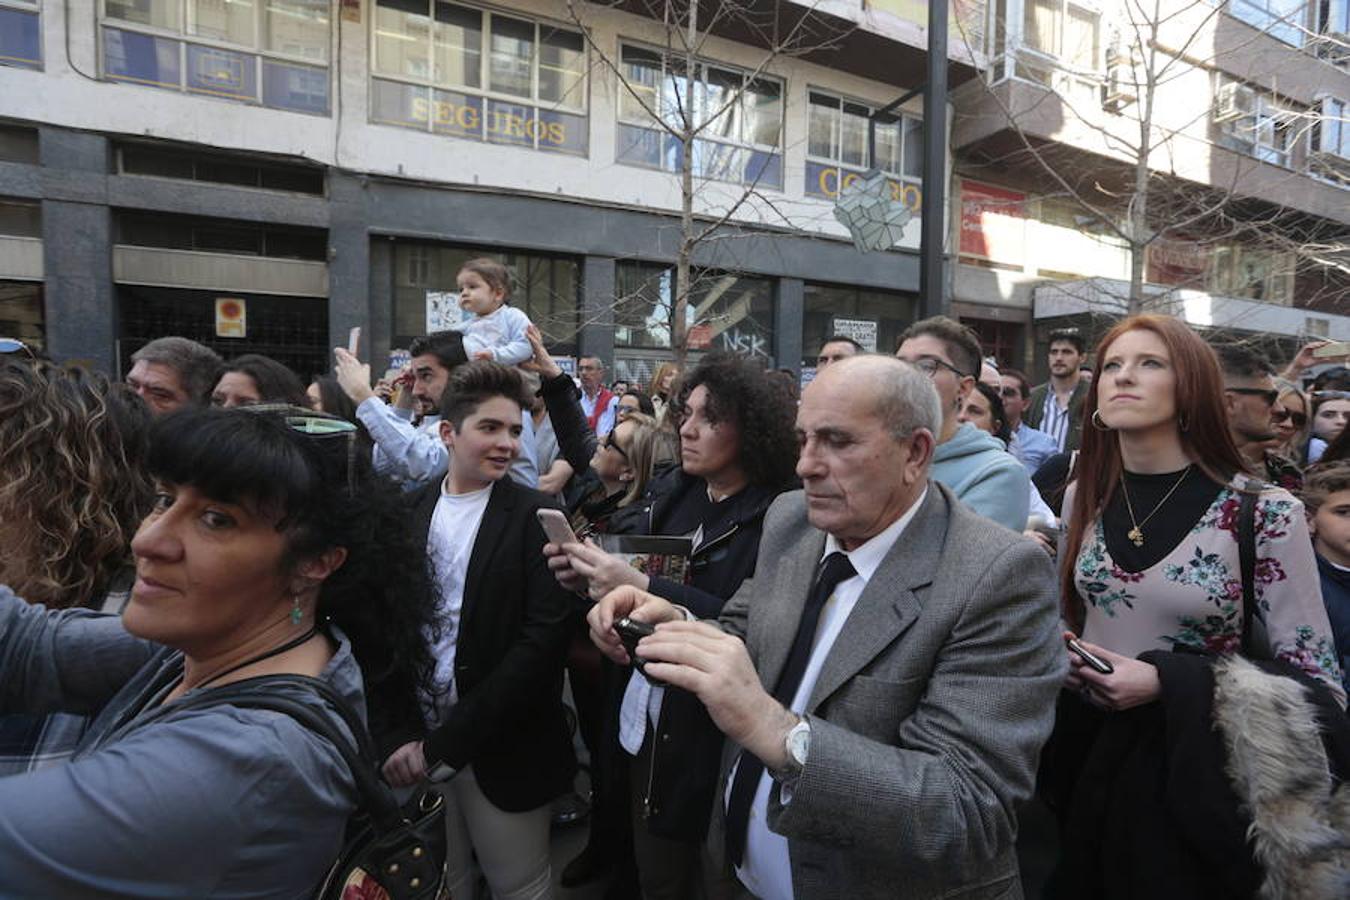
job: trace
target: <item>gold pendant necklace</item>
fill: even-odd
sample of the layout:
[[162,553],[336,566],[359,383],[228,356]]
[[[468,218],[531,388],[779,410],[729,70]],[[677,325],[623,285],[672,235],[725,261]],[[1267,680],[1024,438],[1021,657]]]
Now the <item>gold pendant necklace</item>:
[[1178,479],[1148,515],[1141,521],[1136,520],[1129,496],[1123,470],[1121,476],[1121,487],[1126,503],[1130,519],[1133,527],[1128,531],[1126,536],[1137,548],[1144,545],[1145,539],[1142,528],[1165,503],[1179,487],[1189,473],[1190,465],[1188,464]]

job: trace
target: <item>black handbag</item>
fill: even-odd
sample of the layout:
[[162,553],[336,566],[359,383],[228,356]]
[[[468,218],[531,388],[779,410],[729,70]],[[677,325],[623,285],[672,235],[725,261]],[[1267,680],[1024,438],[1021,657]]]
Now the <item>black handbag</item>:
[[[367,729],[348,703],[325,681],[301,675],[272,675],[246,679],[204,692],[175,709],[229,704],[241,708],[265,709],[285,714],[329,742],[339,751],[352,773],[360,797],[359,806],[350,821],[342,849],[314,896],[318,900],[449,900],[445,885],[446,835],[444,799],[437,792],[420,786],[406,805],[400,806],[390,788],[380,779],[377,759]],[[354,746],[319,708],[273,690],[283,684],[308,690],[339,712],[356,742]]]

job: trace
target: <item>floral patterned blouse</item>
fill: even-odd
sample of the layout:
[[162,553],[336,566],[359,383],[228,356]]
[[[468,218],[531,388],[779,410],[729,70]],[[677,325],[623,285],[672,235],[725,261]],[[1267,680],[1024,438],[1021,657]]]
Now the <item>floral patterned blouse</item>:
[[[1121,569],[1110,557],[1100,519],[1091,524],[1076,562],[1075,583],[1087,609],[1083,638],[1132,658],[1147,650],[1189,647],[1217,653],[1236,653],[1240,649],[1242,624],[1242,589],[1237,538],[1240,498],[1237,479],[1225,486],[1180,544],[1155,565],[1134,574]],[[1302,504],[1284,489],[1268,486],[1260,492],[1256,508],[1255,594],[1273,655],[1296,666],[1321,681],[1345,704],[1333,638],[1321,597],[1318,572]]]

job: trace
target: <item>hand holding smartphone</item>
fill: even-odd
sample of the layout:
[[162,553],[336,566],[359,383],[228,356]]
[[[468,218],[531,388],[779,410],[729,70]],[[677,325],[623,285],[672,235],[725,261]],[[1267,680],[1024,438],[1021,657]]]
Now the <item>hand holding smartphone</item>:
[[1069,650],[1078,656],[1091,668],[1101,674],[1109,675],[1114,673],[1113,665],[1085,648],[1077,638],[1066,637],[1066,645]]
[[565,514],[558,510],[549,508],[543,508],[536,511],[536,516],[545,534],[550,542],[560,547],[568,543],[580,543],[579,539],[572,529]]

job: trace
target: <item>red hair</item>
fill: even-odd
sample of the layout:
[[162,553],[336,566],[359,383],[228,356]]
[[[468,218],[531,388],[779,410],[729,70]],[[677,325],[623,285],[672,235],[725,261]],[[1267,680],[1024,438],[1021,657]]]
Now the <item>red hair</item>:
[[1246,467],[1231,437],[1223,397],[1224,381],[1216,356],[1211,347],[1186,324],[1170,316],[1140,315],[1121,320],[1103,337],[1096,350],[1092,389],[1085,396],[1081,447],[1073,471],[1078,473],[1066,540],[1061,559],[1061,595],[1065,620],[1076,629],[1082,625],[1082,602],[1076,591],[1074,571],[1087,526],[1101,514],[1119,485],[1123,469],[1117,435],[1112,431],[1103,431],[1093,426],[1092,418],[1097,410],[1097,387],[1100,383],[1102,364],[1112,343],[1131,330],[1148,330],[1157,336],[1167,348],[1176,380],[1175,405],[1178,414],[1177,433],[1184,451],[1209,478],[1224,484]]

